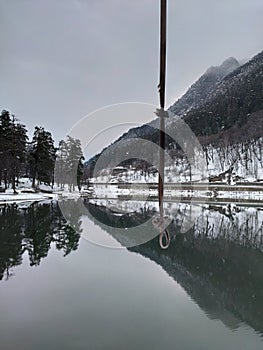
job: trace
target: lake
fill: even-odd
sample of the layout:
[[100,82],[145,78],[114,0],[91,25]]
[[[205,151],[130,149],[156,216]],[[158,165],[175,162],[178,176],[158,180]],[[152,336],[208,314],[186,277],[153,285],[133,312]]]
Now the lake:
[[[145,236],[145,242],[138,246],[131,244],[123,248],[123,242],[127,242],[127,237],[116,233],[118,228],[135,227],[134,234],[145,235],[141,225],[158,212],[156,203],[151,202],[108,200],[81,200],[82,211],[75,210],[78,201],[2,204],[0,210],[0,346],[2,350],[90,349],[94,350],[143,349],[215,350],[220,349],[258,350],[263,348],[263,206],[251,206],[247,204],[224,204],[216,203],[202,204],[167,202],[164,207],[170,219],[169,230],[172,239],[166,251],[160,248],[158,237]],[[66,212],[67,222],[63,216]]]

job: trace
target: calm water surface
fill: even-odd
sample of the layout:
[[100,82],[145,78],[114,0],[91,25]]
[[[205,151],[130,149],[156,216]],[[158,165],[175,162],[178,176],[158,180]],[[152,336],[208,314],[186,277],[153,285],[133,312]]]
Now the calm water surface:
[[[115,240],[114,227],[139,223],[155,212],[155,206],[131,202],[127,215],[121,215],[124,204],[127,213],[127,204],[118,201],[98,202],[91,201],[84,203],[90,212],[85,216],[74,216],[74,231],[65,221],[56,202],[33,204],[1,205],[0,218],[0,350],[67,349],[117,350],[121,349],[172,349],[195,350],[222,349],[256,350],[263,349],[263,247],[262,208],[229,205],[225,206],[217,205],[195,206],[171,203],[166,205],[169,214],[175,218],[169,228],[172,236],[171,244],[168,250],[161,250],[157,238],[139,246],[127,249],[111,249],[92,244],[80,236],[84,226],[93,239],[96,234],[106,241]],[[180,234],[180,228],[189,215],[194,213],[194,226],[185,234]],[[107,224],[108,230],[93,218],[103,220]]]

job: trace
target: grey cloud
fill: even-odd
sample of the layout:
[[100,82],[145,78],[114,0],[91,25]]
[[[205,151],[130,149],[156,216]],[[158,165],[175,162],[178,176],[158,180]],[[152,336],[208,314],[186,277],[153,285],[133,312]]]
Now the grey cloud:
[[[157,86],[158,82],[159,28],[159,0],[99,0],[95,1],[91,0],[0,0],[0,43],[1,47],[0,86],[1,108],[8,108],[19,117],[32,129],[35,124],[43,125],[53,132],[56,139],[61,138],[78,119],[97,108],[114,103],[129,101],[138,101],[158,104]],[[263,11],[263,4],[261,0],[223,0],[219,1],[205,0],[169,0],[169,8],[167,105],[171,104],[209,66],[218,64],[228,57],[247,58],[262,50],[263,29],[261,24]]]

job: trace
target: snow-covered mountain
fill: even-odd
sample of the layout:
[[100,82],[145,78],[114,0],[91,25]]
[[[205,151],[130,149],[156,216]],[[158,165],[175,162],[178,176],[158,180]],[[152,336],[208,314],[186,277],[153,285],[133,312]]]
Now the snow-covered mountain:
[[[233,134],[244,124],[253,120],[252,114],[263,110],[263,51],[247,62],[229,74],[210,91],[205,100],[196,108],[191,109],[187,114],[184,119],[194,131],[196,135],[211,135],[219,133],[222,129],[227,130],[235,128]],[[254,135],[249,136],[254,137]]]
[[[203,147],[206,159],[208,176],[216,176],[229,171],[240,179],[245,180],[263,180],[263,51],[241,66],[235,58],[229,58],[218,67],[210,67],[189,89],[183,97],[170,107],[170,111],[180,116],[190,127],[199,140]],[[166,170],[171,181],[184,181],[197,179],[189,167],[189,163],[175,141],[166,137],[166,148],[173,160],[173,164],[166,164]],[[154,128],[156,120],[140,127],[131,129],[117,140],[120,144],[121,152],[127,152],[139,146],[134,138],[146,139],[158,144],[159,140],[159,131]],[[166,131],[172,131],[176,126],[176,118],[171,117],[166,120]],[[100,155],[95,155],[86,165],[86,169],[91,170]],[[131,164],[141,171],[142,165],[141,160],[133,162],[126,162],[125,166],[130,166]],[[108,168],[111,168],[111,163],[115,158],[115,153],[108,156]],[[144,163],[143,168],[148,167]]]
[[169,108],[170,111],[177,115],[182,115],[192,109],[197,107],[206,100],[207,96],[214,90],[217,84],[223,80],[223,78],[236,69],[240,66],[238,61],[235,58],[231,57],[226,60],[219,66],[213,66],[207,69],[207,71],[190,87],[186,93]]

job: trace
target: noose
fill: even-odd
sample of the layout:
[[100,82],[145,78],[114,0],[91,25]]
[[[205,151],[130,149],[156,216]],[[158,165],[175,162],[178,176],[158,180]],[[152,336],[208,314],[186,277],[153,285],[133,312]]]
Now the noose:
[[160,109],[158,109],[156,113],[160,119],[159,149],[159,169],[158,190],[159,204],[160,218],[160,222],[159,229],[160,227],[159,243],[162,249],[168,249],[170,242],[170,236],[168,231],[165,226],[164,217],[163,199],[164,193],[164,152],[165,146],[165,119],[168,115],[168,113],[164,111],[165,103],[165,95],[166,73],[166,43],[167,21],[167,0],[161,0],[160,23],[160,76],[159,85]]

